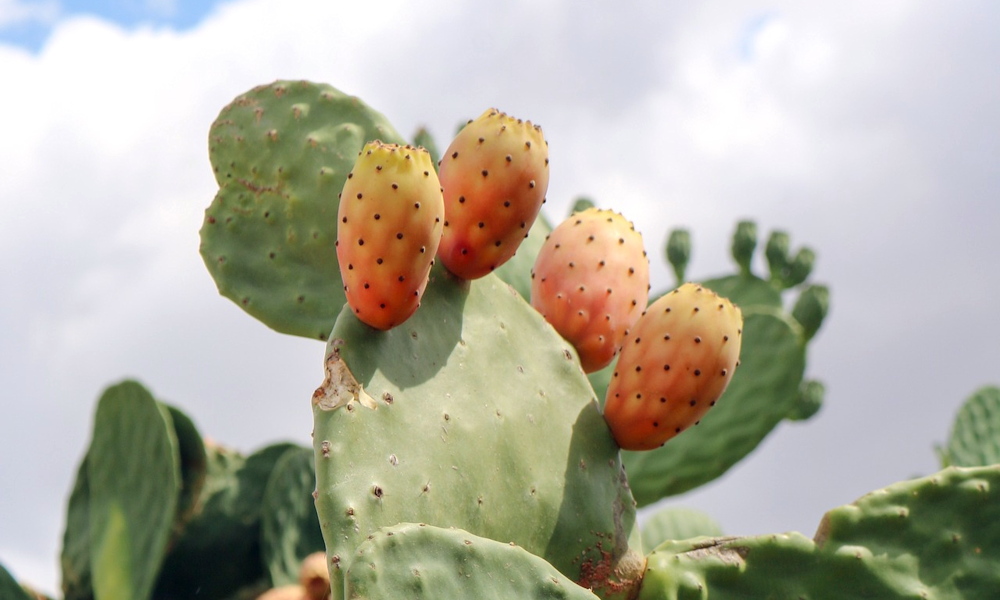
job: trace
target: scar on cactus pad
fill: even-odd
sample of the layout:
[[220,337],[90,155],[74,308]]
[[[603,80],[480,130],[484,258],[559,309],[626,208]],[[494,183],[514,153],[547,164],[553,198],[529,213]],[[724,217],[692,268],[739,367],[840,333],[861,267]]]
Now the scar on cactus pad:
[[700,420],[722,395],[739,363],[743,321],[740,309],[724,298],[701,285],[687,283],[651,304],[627,337],[607,391],[605,406],[605,417],[618,444],[625,450],[647,450],[656,448]]
[[539,126],[507,115],[495,109],[489,109],[478,118],[469,122],[454,138],[439,164],[439,176],[444,189],[445,217],[444,230],[438,256],[447,269],[462,279],[476,279],[491,272],[513,257],[535,220],[545,199],[549,178],[547,143]]
[[626,335],[646,308],[649,289],[649,264],[640,233],[621,215],[609,210],[589,208],[571,216],[552,231],[540,249],[531,276],[531,303],[562,336],[574,346],[578,353],[584,372],[591,373],[609,365],[620,349]]
[[428,152],[423,148],[385,144],[377,140],[367,144],[359,154],[341,192],[338,214],[337,256],[347,301],[359,319],[377,329],[385,330],[398,325],[410,317],[419,305],[441,237],[444,209],[442,189]]

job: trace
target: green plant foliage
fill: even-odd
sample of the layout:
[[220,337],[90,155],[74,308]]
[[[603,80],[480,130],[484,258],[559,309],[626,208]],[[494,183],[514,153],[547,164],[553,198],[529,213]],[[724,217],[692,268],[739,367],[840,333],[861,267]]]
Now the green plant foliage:
[[528,235],[512,258],[496,269],[494,273],[502,280],[511,285],[525,300],[530,301],[531,291],[531,275],[536,257],[546,238],[552,230],[550,223],[545,219],[544,215],[539,214],[531,228]]
[[249,90],[224,108],[210,129],[209,155],[220,189],[206,213],[201,232],[201,254],[221,293],[251,315],[279,332],[325,340],[345,300],[335,249],[339,194],[358,154],[366,142],[377,138],[386,143],[407,143],[382,116],[355,97],[348,96],[330,86],[301,81],[281,81]]
[[666,257],[673,269],[677,286],[683,285],[686,281],[686,271],[691,255],[691,243],[690,232],[685,229],[673,229],[669,235],[665,250]]
[[149,599],[172,529],[182,485],[178,442],[169,410],[155,400],[145,388],[133,381],[125,381],[106,390],[99,401],[95,417],[93,439],[86,459],[91,579],[95,598],[132,598],[139,600]]
[[826,513],[813,540],[796,533],[736,538],[697,539],[664,544],[649,556],[639,600],[785,598],[844,600],[861,598],[958,600],[972,598],[992,598],[1000,587],[1000,482],[1000,465],[965,469],[953,467],[924,478],[899,483],[866,495],[853,503]]
[[65,600],[89,600],[93,598],[93,590],[90,565],[89,490],[87,459],[86,454],[78,468],[76,478],[68,502],[65,526],[60,557],[62,594]]
[[957,413],[946,448],[944,449],[946,464],[961,466],[982,466],[1000,463],[1000,388],[993,386],[986,386],[979,389],[965,401]]
[[346,575],[346,598],[353,600],[396,600],[402,598],[413,600],[446,600],[450,599],[507,600],[512,599],[597,600],[597,596],[572,582],[546,561],[516,545],[503,543],[458,529],[447,529],[421,524],[399,524],[376,532],[367,538],[357,550]]
[[685,540],[698,537],[718,537],[723,535],[721,527],[708,515],[700,511],[686,507],[676,506],[669,506],[659,510],[645,520],[641,529],[643,548],[647,552],[668,541]]
[[811,418],[819,411],[822,406],[825,394],[825,386],[822,382],[814,380],[805,380],[801,385],[796,403],[792,410],[786,418],[792,421],[802,421]]
[[298,446],[288,443],[279,443],[265,447],[246,457],[234,451],[215,446],[208,448],[208,470],[199,513],[188,523],[165,559],[156,588],[155,598],[238,598],[255,595],[271,587],[267,571],[261,559],[261,511],[267,485],[276,465],[287,452],[300,450]]
[[33,600],[31,596],[24,590],[2,564],[0,564],[0,597],[4,600]]
[[425,128],[421,127],[415,135],[413,144],[418,147],[422,147],[427,150],[436,168],[440,158],[440,153],[436,144],[430,132]]
[[314,503],[313,492],[315,488],[314,459],[312,449],[295,447],[283,453],[275,464],[265,488],[261,510],[261,542],[263,562],[266,566],[273,586],[293,584],[299,581],[298,575],[303,559],[312,553],[325,550],[322,534]]
[[317,507],[331,561],[335,593],[359,543],[380,528],[403,522],[421,522],[444,527],[452,526],[505,543],[514,542],[546,560],[574,581],[587,581],[602,597],[616,595],[615,569],[630,567],[639,555],[628,550],[630,535],[638,543],[633,502],[623,477],[617,448],[571,347],[518,295],[494,275],[470,282],[461,281],[436,268],[419,309],[404,325],[381,333],[359,322],[348,309],[338,319],[327,353],[328,377],[314,399],[314,439],[317,467]]
[[178,445],[181,473],[181,488],[173,528],[172,539],[179,535],[184,526],[197,510],[197,503],[206,479],[207,457],[205,446],[200,433],[191,419],[178,408],[168,405],[163,405],[169,413]]

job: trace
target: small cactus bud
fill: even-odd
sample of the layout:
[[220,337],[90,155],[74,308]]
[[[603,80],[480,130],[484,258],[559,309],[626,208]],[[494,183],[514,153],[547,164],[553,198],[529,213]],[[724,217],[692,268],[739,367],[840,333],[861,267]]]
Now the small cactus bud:
[[686,280],[685,276],[691,253],[691,243],[689,231],[685,229],[675,229],[670,232],[666,248],[666,255],[668,260],[672,266],[676,277],[676,284],[679,288]]
[[576,213],[584,211],[590,208],[594,208],[595,206],[594,202],[590,198],[581,196],[576,199],[570,211],[569,215],[571,216]]
[[751,260],[757,244],[757,228],[755,222],[751,221],[742,221],[737,224],[737,228],[734,234],[731,249],[732,256],[739,266],[742,275],[747,276],[751,275]]
[[440,154],[433,138],[427,128],[422,126],[417,131],[414,136],[414,145],[418,147],[422,147],[427,151],[431,158],[432,164],[436,166],[440,159]]
[[790,241],[789,235],[783,231],[774,231],[769,238],[765,250],[765,254],[770,270],[770,280],[781,289],[788,287],[784,285],[786,274],[790,261],[789,255]]
[[803,290],[794,307],[792,313],[793,317],[801,324],[805,340],[809,341],[819,329],[829,310],[829,289],[822,285],[811,285]]
[[786,418],[792,421],[801,421],[809,419],[819,411],[822,405],[825,393],[825,387],[823,383],[817,380],[807,380],[802,383],[800,388],[797,400],[790,413]]
[[803,283],[810,275],[816,258],[813,250],[807,247],[802,247],[796,254],[788,266],[784,281],[785,287],[792,287]]

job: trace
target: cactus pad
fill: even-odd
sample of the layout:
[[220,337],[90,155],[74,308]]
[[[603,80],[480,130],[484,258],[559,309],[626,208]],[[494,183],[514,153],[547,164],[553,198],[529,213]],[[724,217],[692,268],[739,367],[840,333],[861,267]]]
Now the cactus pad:
[[492,274],[469,283],[458,280],[439,267],[433,271],[421,308],[404,325],[379,333],[345,311],[336,324],[328,348],[327,379],[314,397],[314,441],[317,470],[317,507],[332,565],[333,590],[338,591],[358,543],[381,528],[408,521],[455,527],[502,542],[514,542],[547,560],[574,581],[583,581],[606,597],[627,592],[642,555],[628,549],[635,522],[634,505],[622,472],[617,448],[570,346],[513,290]]
[[709,536],[716,537],[723,535],[721,528],[711,517],[700,511],[684,507],[671,506],[661,509],[646,519],[641,529],[643,548],[647,553],[668,540],[686,540],[690,538]]
[[963,469],[953,467],[928,477],[898,483],[869,494],[851,504],[832,510],[823,518],[814,540],[796,533],[737,538],[702,538],[665,544],[650,555],[639,600],[770,598],[838,599],[873,598],[887,599],[920,598],[933,599],[992,598],[1000,587],[1000,572],[996,567],[1000,552],[1000,466]]
[[982,466],[1000,463],[1000,388],[993,386],[986,386],[976,391],[963,405],[956,416],[946,450],[948,464],[960,466]]
[[516,598],[536,599],[597,600],[597,596],[571,581],[544,560],[515,545],[480,537],[459,529],[447,529],[421,524],[401,524],[375,532],[359,546],[346,577],[346,598],[353,600],[437,599],[453,599],[504,600]]
[[222,110],[210,130],[209,154],[220,190],[206,212],[201,232],[201,254],[221,293],[276,331],[325,340],[345,299],[334,247],[338,196],[357,155],[366,142],[377,138],[387,143],[406,143],[383,116],[360,101],[327,85],[303,82],[280,81],[255,88],[240,96]]
[[272,585],[277,586],[298,583],[301,564],[306,557],[315,552],[325,550],[312,494],[315,489],[315,479],[312,449],[295,447],[284,452],[274,466],[263,495],[261,530],[261,545],[263,560],[269,572]]
[[134,381],[125,381],[106,390],[99,401],[95,417],[93,439],[86,459],[89,513],[88,520],[93,591],[97,598],[130,598],[144,600],[150,597],[170,536],[177,508],[181,485],[179,449],[169,410],[154,399],[147,390]]

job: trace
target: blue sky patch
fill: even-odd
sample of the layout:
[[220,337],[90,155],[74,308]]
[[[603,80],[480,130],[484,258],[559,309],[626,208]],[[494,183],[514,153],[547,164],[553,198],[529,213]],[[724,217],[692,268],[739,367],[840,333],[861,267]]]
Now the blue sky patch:
[[143,25],[167,26],[179,30],[188,29],[196,25],[223,0],[15,0],[0,10],[0,44],[12,45],[36,52],[41,49],[55,25],[61,20],[75,15],[92,15],[108,20],[127,28]]

